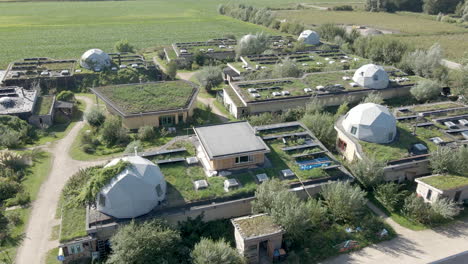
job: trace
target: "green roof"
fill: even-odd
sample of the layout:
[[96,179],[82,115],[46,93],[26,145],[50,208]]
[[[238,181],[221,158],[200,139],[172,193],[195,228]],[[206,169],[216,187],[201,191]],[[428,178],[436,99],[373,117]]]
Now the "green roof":
[[183,81],[169,81],[165,82],[159,82],[139,84],[135,84],[111,86],[100,87],[92,89],[104,101],[125,114],[135,114],[149,112],[153,112],[175,110],[187,107],[189,104],[197,88],[189,82]]
[[244,238],[254,237],[264,235],[275,233],[282,231],[281,227],[279,225],[275,224],[271,216],[265,215],[260,215],[256,216],[245,217],[232,220],[241,233]]
[[468,177],[452,175],[434,175],[436,176],[431,176],[420,178],[418,180],[438,189],[443,190],[447,190],[468,186]]
[[45,96],[41,97],[38,97],[36,103],[34,111],[35,116],[36,115],[48,115],[50,112],[54,98],[53,96]]

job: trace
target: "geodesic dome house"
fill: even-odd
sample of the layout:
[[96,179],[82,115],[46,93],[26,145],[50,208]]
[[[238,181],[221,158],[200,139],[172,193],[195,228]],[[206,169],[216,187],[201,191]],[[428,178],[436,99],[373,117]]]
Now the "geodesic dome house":
[[342,122],[342,125],[345,131],[349,133],[357,139],[374,143],[389,143],[394,140],[397,132],[396,119],[387,107],[372,103],[364,103],[352,108],[345,116]]
[[111,57],[106,53],[99,49],[91,49],[87,51],[81,56],[80,63],[80,65],[85,68],[88,69],[96,71],[100,71],[111,66]]
[[302,32],[298,38],[298,42],[299,41],[303,40],[305,44],[313,45],[317,45],[320,44],[320,37],[318,33],[314,31],[310,30],[306,30]]
[[161,202],[165,199],[166,193],[166,182],[162,173],[157,165],[148,160],[138,156],[131,156],[122,158],[115,159],[105,166],[105,168],[115,165],[122,161],[131,163],[127,167],[113,178],[110,183],[103,187],[98,195],[96,202],[99,211],[117,218],[134,218],[145,214],[149,212]]
[[383,67],[373,64],[368,64],[359,68],[355,73],[353,77],[354,82],[365,88],[374,89],[383,89],[388,87],[389,82],[389,78],[387,73]]

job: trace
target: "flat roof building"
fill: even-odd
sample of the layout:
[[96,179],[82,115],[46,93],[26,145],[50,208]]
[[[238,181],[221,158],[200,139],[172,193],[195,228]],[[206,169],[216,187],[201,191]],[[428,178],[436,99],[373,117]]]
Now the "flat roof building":
[[14,115],[19,117],[25,119],[29,118],[32,114],[38,96],[36,90],[26,90],[20,87],[7,87],[0,89],[0,115]]
[[265,153],[268,153],[270,150],[263,140],[257,135],[254,130],[247,121],[236,122],[198,127],[194,128],[195,133],[200,143],[198,150],[200,157],[206,162],[203,162],[206,166],[208,170],[217,171],[217,170],[230,169],[250,167],[254,167],[263,163],[265,158]]
[[431,175],[433,176],[422,177],[415,180],[418,185],[416,190],[417,194],[423,198],[427,202],[431,203],[441,198],[445,198],[453,201],[459,203],[468,202],[468,177],[452,175]]
[[187,81],[167,81],[163,82],[155,82],[136,84],[130,84],[100,87],[91,89],[94,94],[105,102],[107,108],[110,113],[120,116],[124,126],[130,129],[137,129],[143,126],[163,127],[169,127],[185,122],[191,117],[196,106],[195,102],[199,89],[195,84]]

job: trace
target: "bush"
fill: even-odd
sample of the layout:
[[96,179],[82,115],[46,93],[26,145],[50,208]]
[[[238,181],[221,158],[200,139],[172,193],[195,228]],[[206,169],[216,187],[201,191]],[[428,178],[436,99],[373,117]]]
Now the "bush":
[[387,163],[380,161],[373,157],[364,157],[363,159],[351,164],[351,169],[354,175],[364,187],[369,190],[384,181],[384,168]]
[[81,146],[81,150],[84,152],[88,154],[91,154],[95,153],[96,150],[94,145],[88,144],[84,144]]
[[207,66],[209,67],[205,67],[195,75],[197,79],[205,90],[209,92],[215,87],[224,82],[222,71],[219,67],[211,66]]
[[413,52],[406,54],[402,60],[401,65],[400,65],[403,70],[414,73],[423,77],[436,79],[440,81],[444,81],[447,77],[446,74],[445,67],[441,65],[441,61],[444,57],[443,51],[439,44],[435,43],[429,50],[417,50]]
[[278,114],[274,114],[269,112],[267,112],[257,115],[252,115],[248,117],[249,119],[249,123],[253,126],[258,126],[272,124],[284,122],[284,119],[282,115]]
[[448,174],[461,175],[468,176],[468,147],[464,146],[454,149],[450,147],[444,146],[446,147],[440,147],[430,153],[430,166],[433,173],[438,174]]
[[175,79],[177,75],[177,71],[178,67],[176,62],[173,59],[172,61],[168,63],[167,68],[167,72],[166,72],[170,79]]
[[75,97],[73,93],[74,92],[68,91],[62,91],[56,96],[56,100],[68,102],[73,102],[75,101]]
[[367,201],[366,197],[367,193],[361,190],[360,186],[353,186],[348,182],[337,181],[339,182],[332,182],[323,186],[320,194],[323,196],[324,202],[328,210],[333,217],[335,221],[347,221],[353,219],[362,213],[365,207]]
[[407,197],[404,201],[404,205],[402,211],[406,216],[415,221],[421,223],[425,224],[429,223],[430,213],[430,205],[427,203],[425,203],[423,198],[419,197],[415,194],[411,194],[411,195]]
[[238,252],[222,239],[218,241],[214,241],[206,238],[202,238],[200,242],[196,244],[191,254],[192,258],[192,262],[195,264],[221,264],[225,263],[234,264],[241,264],[246,263],[245,260]]
[[151,126],[142,126],[144,127],[140,127],[138,131],[138,138],[143,141],[149,141],[153,139],[156,135],[154,128]]
[[35,134],[33,128],[25,121],[16,116],[2,115],[0,118],[0,146],[11,148],[19,147],[21,145],[28,143],[31,139],[35,138]]
[[340,6],[335,6],[331,9],[334,11],[353,11],[353,7],[350,5],[338,5]]
[[104,123],[101,131],[101,135],[102,139],[107,146],[121,145],[127,143],[129,139],[127,132],[122,126],[122,124],[121,119],[115,116],[111,116],[111,117],[107,119]]
[[360,37],[355,40],[353,45],[353,49],[357,55],[366,58],[370,59],[377,63],[397,65],[401,61],[403,57],[407,52],[409,48],[407,44],[395,39],[391,39],[383,37]]
[[384,103],[384,100],[380,93],[376,92],[373,92],[366,96],[362,102],[363,103],[373,103],[378,104],[380,105]]
[[424,12],[430,14],[435,15],[439,13],[453,13],[457,7],[457,5],[463,0],[424,0],[423,9]]
[[332,147],[335,145],[336,137],[336,130],[334,129],[335,117],[328,113],[316,113],[314,114],[305,114],[301,121],[306,127],[310,129],[315,136],[324,144],[328,147]]
[[132,154],[136,152],[135,151],[138,153],[142,152],[144,150],[142,144],[140,140],[135,140],[137,141],[133,141],[128,144],[124,151],[124,153],[128,154]]
[[89,125],[95,128],[97,128],[101,126],[105,121],[106,118],[104,114],[100,108],[96,107],[94,107],[89,110],[89,111],[85,113],[85,118]]
[[121,40],[117,42],[116,42],[114,46],[114,49],[118,52],[134,52],[134,46],[129,43],[128,40]]
[[441,87],[436,82],[428,80],[423,80],[418,82],[415,86],[411,88],[410,92],[416,100],[417,100],[421,102],[426,102],[433,99],[437,98],[440,94],[441,92]]
[[236,48],[236,52],[238,56],[257,54],[261,54],[263,52],[268,49],[269,43],[269,36],[262,32],[254,35],[249,35],[242,37],[238,44]]
[[319,32],[320,37],[328,41],[334,41],[337,36],[341,37],[343,39],[345,38],[346,32],[344,28],[331,23],[327,23],[320,25],[317,29],[318,34]]
[[377,200],[378,200],[383,204],[385,208],[391,212],[394,212],[400,208],[406,196],[408,196],[409,192],[405,190],[403,191],[400,190],[401,185],[393,183],[387,183],[385,184],[378,185],[375,189],[374,193]]
[[432,202],[431,207],[433,215],[432,216],[431,222],[436,223],[438,223],[446,221],[454,218],[455,216],[459,214],[460,210],[459,206],[454,202],[453,201],[446,198],[442,198],[436,200]]
[[275,78],[297,77],[300,77],[303,73],[299,68],[296,61],[292,60],[288,58],[286,58],[281,61],[281,63],[278,63],[273,67],[272,72],[272,77]]
[[0,205],[4,201],[8,199],[12,198],[18,193],[21,188],[21,185],[17,182],[4,178],[0,178]]

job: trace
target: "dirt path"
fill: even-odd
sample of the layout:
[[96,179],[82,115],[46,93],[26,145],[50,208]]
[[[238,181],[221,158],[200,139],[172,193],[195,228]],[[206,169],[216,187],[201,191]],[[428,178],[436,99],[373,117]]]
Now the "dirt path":
[[[53,227],[59,223],[55,216],[56,209],[60,193],[68,179],[81,168],[83,168],[103,163],[102,161],[95,161],[85,162],[73,160],[68,154],[71,146],[74,140],[85,123],[83,121],[79,121],[64,138],[54,143],[47,151],[51,152],[53,159],[52,167],[48,177],[41,187],[37,198],[33,203],[30,217],[25,234],[25,238],[17,253],[16,260],[16,264],[23,264],[44,263],[46,253],[51,249],[58,246],[58,241],[48,241]],[[77,98],[86,102],[87,106],[87,110],[92,106],[93,102],[90,98],[78,96]]]
[[468,250],[468,219],[455,221],[455,223],[446,226],[435,228],[431,230],[416,231],[410,230],[399,225],[373,205],[368,206],[384,217],[386,222],[393,227],[398,234],[397,238],[368,247],[354,253],[341,255],[323,262],[327,264],[356,263],[362,264],[369,263],[390,264],[399,263],[412,264],[427,263],[445,258]]
[[463,68],[463,65],[460,64],[455,62],[444,59],[442,60],[442,64],[446,66],[447,68],[455,70],[459,70]]
[[224,113],[220,111],[216,105],[214,105],[215,98],[206,98],[198,96],[197,99],[199,102],[205,105],[209,105],[211,108],[213,113],[216,114],[221,121],[221,122],[226,123],[224,122],[229,122],[229,117]]

